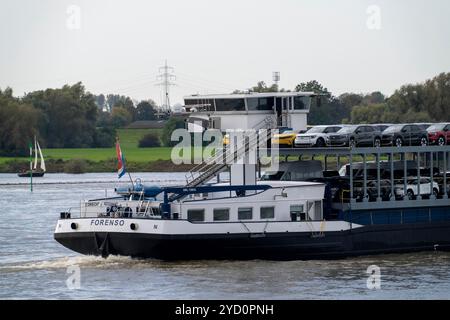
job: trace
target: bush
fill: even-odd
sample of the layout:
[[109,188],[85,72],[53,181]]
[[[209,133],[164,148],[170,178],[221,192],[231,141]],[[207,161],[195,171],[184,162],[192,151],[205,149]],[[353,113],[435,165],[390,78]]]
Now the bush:
[[95,134],[94,137],[94,142],[92,147],[103,148],[111,147],[115,145],[116,130],[113,128],[108,127],[105,127],[101,128],[96,128]]
[[68,161],[67,161],[64,166],[64,173],[80,174],[86,172],[88,165],[87,161],[83,159],[73,159]]
[[162,136],[162,140],[164,145],[170,147],[172,147],[178,143],[177,141],[171,141],[171,136],[173,131],[177,129],[184,128],[185,128],[185,121],[182,119],[173,117],[168,120],[163,129]]
[[161,145],[158,134],[153,133],[148,133],[141,138],[139,142],[139,148],[143,148],[160,147]]

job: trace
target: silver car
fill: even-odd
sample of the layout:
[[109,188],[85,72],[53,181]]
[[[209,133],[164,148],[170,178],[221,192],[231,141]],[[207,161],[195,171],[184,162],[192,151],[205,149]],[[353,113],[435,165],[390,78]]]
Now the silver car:
[[295,147],[324,147],[329,145],[329,134],[337,132],[342,129],[343,125],[329,125],[331,126],[323,125],[319,125],[321,126],[316,126],[310,129],[306,133],[298,134],[296,137],[295,142],[294,140]]

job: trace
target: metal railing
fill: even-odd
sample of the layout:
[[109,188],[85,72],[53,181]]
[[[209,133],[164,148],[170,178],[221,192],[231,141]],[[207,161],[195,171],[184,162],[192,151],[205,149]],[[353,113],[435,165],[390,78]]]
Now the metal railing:
[[[202,163],[196,166],[186,174],[186,187],[194,187],[200,185],[227,168],[229,164],[239,160],[250,150],[252,146],[258,146],[258,137],[260,144],[266,143],[270,137],[270,130],[263,135],[256,134],[246,141],[243,146],[242,146],[235,151],[225,147],[225,152],[221,152],[216,156],[210,159],[206,163]],[[255,126],[253,130],[257,131],[263,129],[271,129],[273,126],[273,117],[268,116]]]

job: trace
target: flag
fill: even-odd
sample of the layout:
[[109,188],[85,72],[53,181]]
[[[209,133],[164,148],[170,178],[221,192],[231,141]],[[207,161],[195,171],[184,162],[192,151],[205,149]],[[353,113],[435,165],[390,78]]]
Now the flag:
[[121,150],[119,142],[119,139],[117,139],[116,144],[116,150],[118,161],[118,178],[120,179],[126,172],[125,163],[125,159]]

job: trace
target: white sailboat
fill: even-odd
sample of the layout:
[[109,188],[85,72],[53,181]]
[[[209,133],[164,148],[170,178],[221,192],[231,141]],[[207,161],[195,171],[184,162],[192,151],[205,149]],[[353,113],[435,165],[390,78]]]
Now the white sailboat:
[[[34,177],[43,177],[46,171],[45,161],[39,143],[35,137],[34,153],[35,157],[33,166],[30,165],[30,170],[23,171],[18,174],[19,177],[30,177],[30,175]],[[38,157],[40,158],[40,162],[38,164]],[[30,149],[30,153],[34,152]]]

